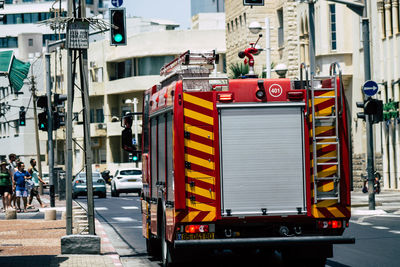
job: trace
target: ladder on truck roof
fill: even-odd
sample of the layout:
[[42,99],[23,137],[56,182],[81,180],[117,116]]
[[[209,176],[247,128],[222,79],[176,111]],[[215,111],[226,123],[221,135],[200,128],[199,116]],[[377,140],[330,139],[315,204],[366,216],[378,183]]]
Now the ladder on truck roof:
[[[342,86],[342,72],[338,63],[337,62],[330,64],[329,76],[324,77],[320,76],[311,76],[311,84],[308,80],[306,65],[303,62],[300,67],[302,81],[302,69],[304,68],[306,72],[307,105],[311,104],[311,109],[308,110],[312,123],[312,163],[313,173],[314,195],[314,203],[323,200],[337,200],[340,204],[340,180],[341,170],[340,153],[339,124],[339,117],[342,112],[342,105],[339,97],[343,93]],[[317,110],[317,105],[328,100],[334,100],[329,113],[323,112],[319,107]],[[331,167],[337,170],[335,174],[331,174],[327,176],[319,175],[319,171],[318,167]],[[333,182],[333,190],[325,192],[317,190],[320,183],[328,183]],[[318,149],[330,145],[335,145],[335,152],[331,151],[331,155],[326,154],[322,156],[323,152],[318,153]],[[332,127],[329,135],[326,135],[318,133],[318,127]],[[322,81],[331,79],[331,86],[327,88],[322,87]],[[339,78],[339,89],[338,86],[337,78]],[[335,72],[337,67],[339,73]],[[310,99],[307,98],[310,94]]]
[[175,72],[180,69],[184,68],[188,68],[191,66],[197,66],[197,67],[201,66],[205,67],[210,70],[214,69],[214,64],[218,64],[219,60],[219,56],[215,50],[208,52],[198,53],[200,52],[192,52],[189,50],[184,53],[169,63],[168,63],[161,68],[160,73],[161,76],[166,76]]

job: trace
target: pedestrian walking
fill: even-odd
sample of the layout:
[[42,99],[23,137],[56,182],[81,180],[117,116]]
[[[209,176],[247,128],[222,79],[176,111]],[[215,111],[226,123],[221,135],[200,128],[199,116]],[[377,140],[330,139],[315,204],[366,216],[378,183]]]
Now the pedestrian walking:
[[30,162],[31,166],[28,171],[29,173],[32,177],[32,181],[34,182],[34,186],[30,191],[28,204],[28,208],[31,207],[32,207],[32,203],[33,197],[37,197],[36,198],[42,208],[46,207],[45,206],[42,202],[38,191],[39,185],[39,180],[42,184],[46,184],[41,178],[39,175],[39,173],[36,168],[36,161],[35,159],[31,159]]
[[2,197],[3,207],[4,211],[8,210],[11,206],[12,185],[13,185],[11,173],[7,167],[7,163],[4,159],[0,164],[0,194]]
[[21,212],[20,201],[21,197],[23,199],[24,211],[25,212],[27,212],[27,202],[28,192],[25,186],[25,180],[27,179],[31,179],[31,175],[25,170],[25,166],[23,162],[19,162],[17,165],[18,170],[14,174],[14,181],[16,185],[16,196],[17,200],[16,201],[18,209],[18,212]]
[[11,207],[15,209],[16,207],[15,203],[16,201],[15,186],[14,179],[13,179],[15,171],[17,170],[17,166],[16,159],[17,159],[16,154],[12,153],[10,154],[9,155],[9,161],[8,170],[10,171],[12,180],[13,182],[12,192],[11,199],[11,204],[10,202]]

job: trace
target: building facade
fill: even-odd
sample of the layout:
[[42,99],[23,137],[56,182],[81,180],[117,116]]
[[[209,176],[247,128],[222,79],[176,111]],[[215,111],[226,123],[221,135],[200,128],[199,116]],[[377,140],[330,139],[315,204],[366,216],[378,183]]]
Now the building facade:
[[[221,55],[221,59],[214,75],[223,75],[225,52],[225,30],[168,30],[170,26],[166,25],[164,30],[159,30],[158,25],[156,31],[142,32],[129,36],[127,46],[111,47],[108,40],[91,43],[88,53],[89,64],[90,126],[94,169],[101,171],[108,169],[113,174],[118,167],[133,166],[128,153],[121,149],[121,119],[124,114],[133,111],[133,106],[126,103],[126,100],[135,98],[139,99],[138,111],[142,111],[142,98],[143,92],[159,82],[162,78],[159,74],[160,68],[187,50],[196,51],[209,51],[216,49]],[[83,151],[78,147],[83,145],[82,108],[80,94],[75,93],[74,102],[74,113],[76,117],[73,128],[73,137],[78,144],[74,144],[73,154],[74,160],[73,164],[74,174],[82,169],[84,161]],[[57,144],[58,165],[65,165],[64,155],[65,133],[64,129],[59,129],[56,136]],[[141,117],[139,117],[138,125],[139,145],[141,140]],[[62,69],[66,70],[66,55],[63,51]],[[66,93],[67,82],[63,82],[62,92]],[[61,80],[66,81],[67,73],[63,71]]]
[[[258,43],[262,49],[266,47],[265,28],[265,19],[268,18],[270,22],[270,35],[271,61],[272,65],[276,65],[280,63],[285,63],[288,69],[287,77],[298,77],[298,71],[300,63],[299,52],[298,46],[299,42],[297,24],[297,7],[298,3],[295,1],[265,1],[265,6],[257,6],[251,7],[243,5],[242,1],[232,0],[225,0],[226,26],[227,62],[228,70],[228,74],[233,75],[229,68],[232,64],[244,62],[238,56],[238,52],[242,51],[257,40],[258,34],[251,33],[248,27],[253,22],[257,22],[265,29],[261,32],[263,36]],[[266,52],[264,51],[255,57],[255,72],[261,77],[266,67]],[[272,72],[272,78],[276,76]]]

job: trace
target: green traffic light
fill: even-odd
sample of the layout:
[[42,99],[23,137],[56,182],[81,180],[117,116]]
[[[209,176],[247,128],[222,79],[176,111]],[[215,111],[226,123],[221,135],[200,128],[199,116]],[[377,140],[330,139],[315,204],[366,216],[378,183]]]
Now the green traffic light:
[[132,160],[133,158],[133,161],[137,161],[138,159],[138,157],[137,156],[133,156]]
[[42,129],[44,128],[44,124],[42,123],[40,126],[41,130]]
[[123,37],[122,35],[118,33],[118,35],[117,33],[114,37],[114,41],[119,43],[120,42],[122,41]]

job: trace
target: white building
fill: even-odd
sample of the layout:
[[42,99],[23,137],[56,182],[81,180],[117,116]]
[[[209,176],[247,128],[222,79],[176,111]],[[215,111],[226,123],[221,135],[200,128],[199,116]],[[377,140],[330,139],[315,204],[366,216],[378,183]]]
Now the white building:
[[[90,125],[94,168],[101,171],[108,169],[113,174],[115,169],[126,164],[132,165],[129,161],[129,154],[121,149],[121,117],[127,112],[133,111],[133,106],[125,103],[125,99],[139,98],[138,112],[142,110],[142,99],[143,91],[149,89],[160,81],[159,71],[162,66],[187,50],[196,51],[209,51],[216,49],[222,56],[215,75],[223,75],[225,59],[225,30],[169,30],[177,27],[175,23],[168,24],[164,21],[132,18],[141,26],[135,29],[136,33],[128,37],[127,46],[111,47],[108,39],[91,44],[88,52],[90,81],[89,85],[90,103]],[[80,112],[82,107],[79,91],[75,91],[74,112],[78,118],[74,123],[73,137],[79,144],[83,144],[82,116]],[[59,165],[64,164],[63,152],[64,154],[65,133],[62,129],[57,131],[57,152]],[[75,144],[73,149],[74,153],[74,173],[80,171],[83,165],[84,156],[78,145]],[[62,71],[63,91],[66,94],[66,72]],[[67,70],[65,50],[62,55],[62,69]],[[139,143],[141,139],[141,121],[139,116]],[[135,24],[128,19],[127,25]],[[144,32],[140,27],[149,30]]]
[[[41,0],[5,0],[5,6],[0,11],[4,18],[0,21],[0,51],[13,50],[17,58],[23,61],[32,63],[32,65],[29,77],[34,76],[35,80],[35,87],[44,95],[45,75],[44,64],[41,57],[47,40],[51,41],[66,37],[63,32],[55,34],[54,30],[37,23],[53,17],[57,15],[66,16],[66,11],[67,1],[61,1],[61,10],[59,9],[60,2]],[[11,153],[16,153],[26,164],[32,157],[36,158],[35,127],[32,108],[33,101],[30,90],[32,85],[27,79],[24,85],[20,91],[24,94],[16,95],[9,86],[8,78],[0,77],[0,113],[5,115],[0,117],[0,159],[5,157]],[[95,15],[104,13],[108,8],[107,3],[110,1],[94,0],[86,0],[88,12],[86,13]],[[26,126],[18,126],[18,120],[20,107],[25,107],[26,111]],[[41,142],[41,151],[42,159],[45,159],[46,151],[46,142],[44,138]],[[48,166],[45,161],[42,166]]]

